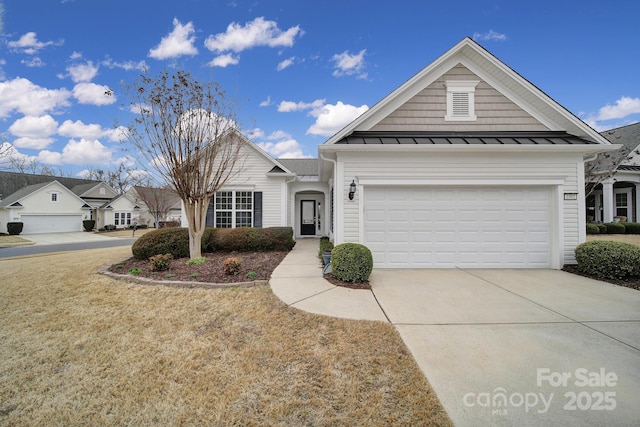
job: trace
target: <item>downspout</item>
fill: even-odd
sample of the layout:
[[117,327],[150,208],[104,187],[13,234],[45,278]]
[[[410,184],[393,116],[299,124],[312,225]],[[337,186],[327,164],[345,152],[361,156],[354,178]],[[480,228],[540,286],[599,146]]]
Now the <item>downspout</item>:
[[[324,156],[322,152],[319,149],[319,154],[320,158],[326,161],[333,163],[333,187],[334,185],[333,198],[336,199],[336,194],[335,187],[337,183],[337,176],[336,178],[337,170],[337,160],[332,159]],[[337,216],[337,206],[336,200],[331,201],[334,207],[333,212],[333,216],[331,220],[334,225],[334,229],[332,232],[334,241],[336,236]],[[331,197],[331,190],[329,194]]]

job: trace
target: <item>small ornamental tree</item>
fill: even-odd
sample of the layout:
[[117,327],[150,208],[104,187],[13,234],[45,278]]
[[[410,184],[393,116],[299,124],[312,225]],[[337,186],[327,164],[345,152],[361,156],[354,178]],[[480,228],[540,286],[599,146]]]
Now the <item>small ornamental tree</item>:
[[191,259],[201,258],[201,238],[204,233],[209,202],[216,192],[241,171],[243,163],[243,147],[246,141],[236,126],[233,102],[227,98],[223,89],[215,82],[200,83],[185,71],[179,70],[169,73],[166,69],[156,76],[142,75],[129,90],[133,108],[139,111],[139,116],[128,129],[128,137],[133,145],[149,162],[172,188],[183,202],[189,230],[189,250]]

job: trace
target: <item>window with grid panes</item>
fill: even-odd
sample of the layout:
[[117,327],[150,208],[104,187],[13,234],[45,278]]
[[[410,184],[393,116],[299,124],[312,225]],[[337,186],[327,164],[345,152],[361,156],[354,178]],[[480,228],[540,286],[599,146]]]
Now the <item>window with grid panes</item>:
[[233,192],[229,191],[221,191],[216,194],[215,199],[216,220],[215,224],[216,228],[232,228],[233,226],[232,220],[233,208]]
[[235,227],[252,227],[253,192],[247,191],[239,191],[235,193]]

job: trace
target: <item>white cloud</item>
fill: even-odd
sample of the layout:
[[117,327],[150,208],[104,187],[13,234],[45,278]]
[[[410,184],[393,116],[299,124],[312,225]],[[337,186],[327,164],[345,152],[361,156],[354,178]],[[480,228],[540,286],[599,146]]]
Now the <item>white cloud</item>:
[[54,140],[51,136],[55,134],[57,127],[57,122],[49,115],[39,117],[27,116],[17,120],[9,127],[9,132],[18,137],[13,143],[14,147],[33,149],[43,149],[49,146]]
[[274,142],[261,142],[257,144],[260,147],[275,158],[310,158],[313,156],[304,155],[302,148],[298,142],[288,133],[281,130],[279,130],[274,132],[266,138],[269,141],[276,141]]
[[292,27],[284,32],[278,28],[278,24],[274,21],[267,21],[263,17],[259,17],[248,23],[243,26],[234,22],[228,25],[226,32],[209,36],[205,41],[205,45],[210,51],[217,52],[233,51],[237,53],[258,46],[278,47],[282,46],[289,47],[293,45],[296,36],[302,35],[302,31],[299,26]]
[[11,112],[16,111],[26,115],[39,116],[47,112],[53,111],[61,107],[65,107],[70,105],[68,100],[72,93],[65,89],[52,90],[40,87],[23,78],[17,78],[13,80],[0,82],[0,118],[7,117]]
[[15,121],[9,128],[9,132],[14,135],[20,137],[47,137],[56,133],[58,123],[49,115],[39,116],[41,117],[30,116],[26,116]]
[[3,142],[5,143],[0,144],[0,152],[6,153],[6,156],[0,157],[0,169],[7,168],[11,166],[11,160],[14,159],[22,161],[26,164],[37,160],[35,156],[29,156],[19,152],[13,145],[7,142]]
[[292,112],[319,108],[323,106],[325,102],[325,99],[318,99],[310,103],[300,102],[286,101],[282,101],[278,106],[278,112]]
[[250,130],[246,135],[248,139],[253,140],[257,139],[261,139],[265,137],[265,133],[262,129],[258,128],[253,128],[255,129]]
[[23,35],[16,41],[11,41],[6,44],[11,48],[15,50],[20,51],[26,54],[33,55],[42,49],[48,46],[53,45],[60,45],[64,42],[62,40],[57,42],[51,41],[44,42],[38,41],[36,32],[28,32]]
[[365,66],[365,62],[364,57],[366,53],[366,49],[362,49],[359,53],[353,55],[346,51],[340,54],[336,54],[331,58],[335,63],[335,69],[332,74],[336,77],[345,76],[351,76],[353,75],[360,79],[366,79],[368,76],[364,70]]
[[126,132],[126,128],[121,126],[115,129],[104,129],[100,124],[85,124],[79,120],[75,121],[67,120],[59,126],[57,131],[59,135],[70,138],[95,139],[99,139],[105,137],[114,142],[117,142],[121,140],[124,132]]
[[262,107],[266,107],[272,105],[272,102],[270,96],[268,96],[267,99],[261,102],[260,102],[259,106]]
[[508,40],[506,34],[498,33],[492,30],[490,30],[486,33],[477,33],[479,32],[474,33],[473,38],[474,40],[487,41],[504,41]]
[[314,110],[310,114],[316,118],[316,122],[307,130],[307,134],[326,136],[331,136],[362,114],[367,111],[369,107],[365,105],[358,107],[338,101],[335,105],[328,104]]
[[41,163],[52,165],[62,165],[63,163],[62,155],[60,153],[47,150],[43,150],[38,153],[37,157],[37,161]]
[[79,165],[111,165],[112,153],[110,150],[97,140],[80,139],[79,141],[71,139],[62,150],[62,159],[64,163]]
[[291,57],[280,62],[277,66],[277,71],[281,71],[293,65],[294,63],[295,57]]
[[121,62],[113,61],[110,57],[101,62],[101,64],[111,69],[118,68],[122,69],[126,71],[130,71],[134,70],[143,71],[148,68],[145,61],[137,61],[139,62],[129,61]]
[[81,104],[85,104],[98,105],[96,106],[113,104],[116,100],[115,94],[110,96],[106,93],[112,93],[110,88],[104,85],[100,85],[93,83],[78,83],[73,90],[73,95]]
[[21,60],[21,63],[26,66],[32,68],[37,68],[42,67],[46,65],[41,59],[41,58],[36,56],[26,60]]
[[[623,96],[615,101],[614,105],[608,104],[600,108],[597,114],[592,114],[583,119],[589,125],[600,132],[610,129],[636,123],[639,117],[629,117],[640,114],[640,97],[633,98],[627,96]],[[579,115],[584,117],[584,112]]]
[[640,114],[640,98],[633,98],[624,96],[615,101],[615,105],[608,104],[601,108],[600,109],[597,116],[593,118],[596,121],[601,121],[615,119],[621,119],[633,114]]
[[76,60],[82,58],[82,53],[74,51],[70,56],[71,61],[72,60]]
[[172,32],[162,38],[160,43],[154,48],[150,49],[148,56],[152,58],[160,60],[178,57],[184,55],[195,55],[199,52],[194,45],[195,39],[195,30],[192,22],[183,25],[174,17],[173,24],[174,28]]
[[86,82],[90,82],[97,75],[98,71],[98,67],[94,65],[92,61],[89,61],[85,64],[80,64],[71,66],[67,68],[67,72],[68,71],[71,78],[74,83]]
[[224,68],[230,65],[235,65],[239,63],[239,57],[235,57],[231,53],[227,54],[216,56],[212,61],[209,62],[209,66],[214,67],[220,67]]

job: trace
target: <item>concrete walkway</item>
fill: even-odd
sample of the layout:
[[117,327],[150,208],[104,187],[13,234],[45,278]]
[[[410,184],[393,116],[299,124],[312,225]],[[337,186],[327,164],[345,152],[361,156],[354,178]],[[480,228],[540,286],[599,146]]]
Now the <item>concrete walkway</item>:
[[294,248],[274,271],[271,276],[270,283],[272,290],[282,301],[291,306],[308,312],[335,317],[362,320],[371,320],[388,321],[371,291],[350,289],[333,285],[322,277],[322,263],[318,257],[319,243],[318,239],[298,239]]
[[275,271],[270,282],[274,293],[287,304],[309,312],[342,318],[388,321],[395,326],[456,426],[548,426],[640,425],[640,411],[637,404],[640,393],[640,292],[630,289],[555,270],[374,270],[370,278],[372,290],[353,290],[334,286],[322,278],[321,264],[317,256],[319,242],[314,239],[301,240]]

